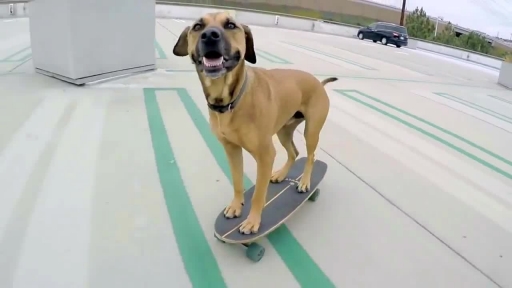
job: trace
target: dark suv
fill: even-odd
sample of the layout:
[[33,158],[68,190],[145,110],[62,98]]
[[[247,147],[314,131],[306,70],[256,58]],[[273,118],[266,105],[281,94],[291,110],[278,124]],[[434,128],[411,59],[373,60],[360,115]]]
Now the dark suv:
[[384,45],[390,44],[394,45],[398,48],[403,46],[407,46],[408,42],[408,38],[407,29],[402,26],[390,23],[380,22],[376,22],[364,28],[358,29],[357,37],[361,40],[368,39],[374,42],[380,41]]

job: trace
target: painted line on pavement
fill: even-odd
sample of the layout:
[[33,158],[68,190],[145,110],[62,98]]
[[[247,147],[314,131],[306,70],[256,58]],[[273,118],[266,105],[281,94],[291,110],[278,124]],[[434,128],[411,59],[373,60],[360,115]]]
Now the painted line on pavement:
[[144,92],[145,104],[157,169],[168,213],[173,229],[177,245],[179,248],[183,263],[193,287],[211,287],[218,288],[227,287],[218,264],[205,236],[193,207],[182,178],[180,170],[176,162],[174,154],[159,107],[157,100],[156,91],[172,89],[156,89],[144,88]]
[[[29,46],[27,47],[22,49],[18,51],[3,59],[0,59],[0,63],[5,62],[21,62],[25,61],[32,56],[31,49],[30,51],[31,47]],[[26,52],[28,51],[30,52],[25,55],[23,54]]]
[[[336,287],[332,282],[316,263],[293,235],[287,226],[284,224],[268,235],[267,238],[302,288],[303,287]],[[186,89],[182,88],[175,88],[186,109],[201,135],[209,148],[217,163],[232,184],[231,174],[229,166],[223,147],[214,135],[207,120],[201,112]],[[244,172],[244,186],[246,190],[255,185]]]
[[414,94],[439,104],[450,108],[484,122],[489,124],[508,133],[512,133],[512,125],[502,120],[482,111],[446,97],[441,97],[429,91],[411,90]]
[[374,68],[363,64],[361,64],[352,60],[347,59],[343,57],[325,52],[305,46],[299,44],[282,41],[279,41],[282,43],[289,46],[298,48],[307,51],[312,52],[316,54],[340,61],[357,67],[366,70],[371,70],[375,71],[378,70]]
[[512,196],[509,192],[510,187],[495,177],[488,175],[473,165],[468,165],[465,161],[450,151],[425,138],[414,130],[401,127],[390,121],[383,121],[381,116],[368,106],[359,104],[364,101],[355,101],[349,97],[333,98],[333,108],[341,112],[334,116],[329,116],[329,120],[346,129],[381,152],[393,158],[413,172],[421,176],[437,186],[439,190],[450,194],[502,227],[507,231],[512,231],[512,212],[509,208],[512,203]]
[[167,59],[167,58],[166,54],[161,46],[157,40],[155,39],[154,43],[155,47],[155,49],[158,55],[157,59]]
[[[336,74],[337,73],[327,74],[321,74],[313,73],[314,76],[319,77],[336,77],[345,79],[356,80],[364,80],[397,82],[412,83],[422,83],[436,85],[443,85],[461,87],[467,87],[483,89],[490,90],[496,90],[503,91],[503,89],[489,88],[483,87],[476,85],[464,84],[458,83],[442,82],[422,80],[410,79],[393,78],[379,77],[375,77],[359,76]],[[171,73],[196,73],[196,70],[190,69],[167,69],[164,71]]]
[[498,119],[499,119],[505,122],[512,124],[512,117],[507,116],[494,111],[490,109],[474,103],[446,93],[437,92],[433,92],[435,95],[446,98],[463,105],[474,109]]
[[5,149],[0,153],[0,181],[3,190],[8,192],[0,193],[0,238],[10,218],[15,205],[21,195],[32,172],[45,148],[51,140],[55,132],[55,128],[59,120],[64,113],[70,102],[69,100],[57,97],[47,97],[32,113],[22,126],[11,139],[11,141]]
[[509,165],[512,165],[512,161],[511,161],[488,150],[456,134],[419,117],[405,111],[383,101],[356,90],[332,89],[341,95],[359,103],[404,125],[415,130],[444,145],[492,170],[493,171],[502,175],[509,179],[512,179],[512,175],[506,171],[501,169],[490,163],[447,141],[436,135],[406,121],[379,108],[363,101],[347,93],[355,93],[372,100],[403,114],[411,117],[417,120],[449,135],[493,157]]
[[293,63],[276,55],[269,52],[265,51],[261,49],[255,49],[258,58],[259,57],[260,57],[268,61],[269,62],[277,64],[291,64]]
[[83,287],[87,288],[92,210],[92,196],[94,190],[97,158],[106,112],[106,105],[108,100],[90,97],[81,100],[62,134],[62,138],[52,158],[43,182],[40,188],[39,195],[29,223],[20,255],[18,268],[14,280],[14,287],[51,287],[56,288]]
[[512,105],[512,101],[504,99],[503,98],[491,95],[486,95],[493,98],[499,101],[507,103]]

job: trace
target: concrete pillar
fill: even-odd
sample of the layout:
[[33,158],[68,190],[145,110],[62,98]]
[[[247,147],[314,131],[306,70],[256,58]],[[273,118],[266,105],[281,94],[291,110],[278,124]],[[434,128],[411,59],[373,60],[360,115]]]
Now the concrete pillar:
[[155,0],[37,0],[29,3],[30,15],[31,46],[34,66],[37,72],[79,85],[116,76],[155,69],[155,54],[154,50],[155,28]]
[[509,89],[512,89],[512,62],[505,62],[505,60],[502,64],[499,74],[498,83],[503,86]]

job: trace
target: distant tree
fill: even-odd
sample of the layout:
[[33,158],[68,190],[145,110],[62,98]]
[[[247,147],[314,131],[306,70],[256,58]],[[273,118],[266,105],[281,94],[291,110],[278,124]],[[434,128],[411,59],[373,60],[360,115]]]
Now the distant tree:
[[448,22],[448,23],[442,31],[435,36],[434,41],[449,45],[458,46],[460,46],[459,39],[456,35],[454,28],[451,22]]
[[512,63],[512,53],[506,53],[504,59],[505,57],[505,62]]
[[491,52],[492,48],[491,44],[487,42],[486,38],[475,32],[470,32],[469,34],[458,37],[451,22],[448,23],[443,30],[435,35],[435,24],[429,18],[425,10],[417,7],[406,17],[406,26],[410,37],[428,40],[462,48],[478,52],[487,54]]
[[457,37],[452,24],[449,22],[445,27],[433,40],[445,44],[455,46],[466,49],[486,54],[490,53],[491,49],[491,45],[486,39],[486,38],[475,32],[471,32],[468,34]]
[[460,36],[460,45],[466,49],[488,54],[491,48],[491,44],[487,42],[486,38],[477,33],[473,32],[468,33],[470,34]]
[[406,27],[410,36],[415,38],[426,39],[430,40],[434,37],[435,26],[433,22],[429,18],[426,12],[423,8],[416,7],[406,18]]

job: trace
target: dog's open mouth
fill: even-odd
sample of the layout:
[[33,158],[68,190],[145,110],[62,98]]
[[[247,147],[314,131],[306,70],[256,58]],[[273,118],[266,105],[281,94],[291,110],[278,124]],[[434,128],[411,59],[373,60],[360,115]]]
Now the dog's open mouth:
[[219,52],[212,51],[207,53],[203,56],[203,64],[205,68],[206,69],[210,70],[211,69],[219,69],[223,68],[224,58]]
[[203,56],[202,61],[204,71],[205,75],[211,78],[217,78],[223,75],[226,71],[224,64],[226,61],[225,57],[220,53],[216,51],[209,51]]
[[236,66],[240,60],[240,52],[237,52],[230,56],[225,56],[217,51],[210,51],[205,53],[199,62],[200,62],[205,75],[210,78],[214,79],[222,76],[227,72],[232,70]]

